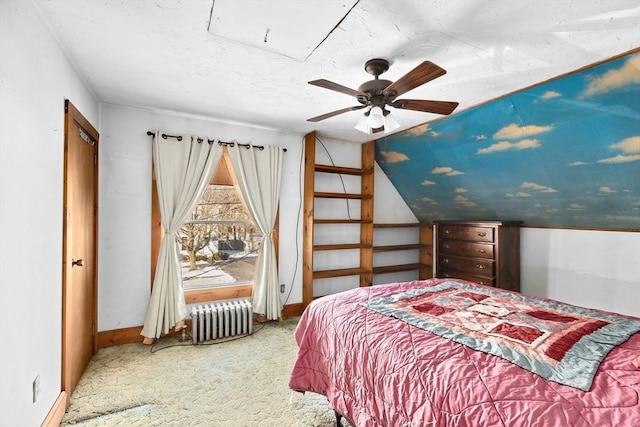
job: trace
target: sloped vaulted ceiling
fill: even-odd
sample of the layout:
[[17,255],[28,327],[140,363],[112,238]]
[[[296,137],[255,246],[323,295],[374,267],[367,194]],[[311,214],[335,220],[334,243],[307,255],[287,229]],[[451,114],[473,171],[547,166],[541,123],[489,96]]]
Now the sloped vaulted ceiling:
[[530,226],[640,230],[640,50],[635,52],[509,95],[443,119],[377,141],[377,161],[421,222],[443,219],[484,220],[488,219],[519,220]]

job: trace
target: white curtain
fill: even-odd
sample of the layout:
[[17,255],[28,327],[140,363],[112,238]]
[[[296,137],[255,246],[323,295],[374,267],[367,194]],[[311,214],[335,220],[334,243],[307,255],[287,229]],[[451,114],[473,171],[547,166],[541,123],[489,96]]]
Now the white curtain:
[[223,149],[217,142],[209,143],[206,138],[200,140],[197,136],[163,137],[158,132],[153,139],[153,158],[162,222],[164,233],[160,247],[151,297],[144,325],[141,334],[147,338],[157,338],[185,319],[186,311],[182,283],[177,233],[194,209],[201,198],[223,153]]
[[269,321],[279,319],[281,315],[281,306],[275,248],[272,234],[278,210],[281,183],[283,148],[274,146],[266,146],[262,149],[234,144],[228,151],[241,193],[249,211],[264,237],[263,243],[259,249],[253,294],[253,312],[264,315]]

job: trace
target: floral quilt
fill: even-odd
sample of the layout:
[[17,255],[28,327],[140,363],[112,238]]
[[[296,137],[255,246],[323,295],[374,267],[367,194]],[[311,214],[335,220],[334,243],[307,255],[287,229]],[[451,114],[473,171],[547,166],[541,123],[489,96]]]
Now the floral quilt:
[[399,319],[407,323],[474,349],[503,358],[546,379],[582,390],[588,391],[600,363],[615,346],[625,341],[634,333],[640,331],[640,321],[621,316],[545,300],[531,298],[524,295],[491,288],[482,288],[455,281],[448,281],[431,287],[416,289],[364,302],[364,306],[379,313]]

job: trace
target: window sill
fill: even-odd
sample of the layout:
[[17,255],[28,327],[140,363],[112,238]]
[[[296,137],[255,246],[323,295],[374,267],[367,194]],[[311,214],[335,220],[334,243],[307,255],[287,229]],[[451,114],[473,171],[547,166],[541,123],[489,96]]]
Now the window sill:
[[253,292],[253,284],[248,284],[244,285],[225,286],[221,287],[192,290],[184,290],[185,302],[187,304],[193,304],[234,298],[247,297],[251,297]]

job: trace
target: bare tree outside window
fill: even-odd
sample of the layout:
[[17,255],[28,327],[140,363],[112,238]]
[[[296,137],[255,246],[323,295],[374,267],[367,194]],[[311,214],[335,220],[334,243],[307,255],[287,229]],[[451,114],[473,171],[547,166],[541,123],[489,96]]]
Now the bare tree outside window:
[[230,285],[251,282],[254,274],[256,253],[263,238],[251,220],[238,191],[234,186],[209,184],[200,202],[188,220],[180,230],[178,237],[181,249],[182,274],[184,289],[190,289]]

